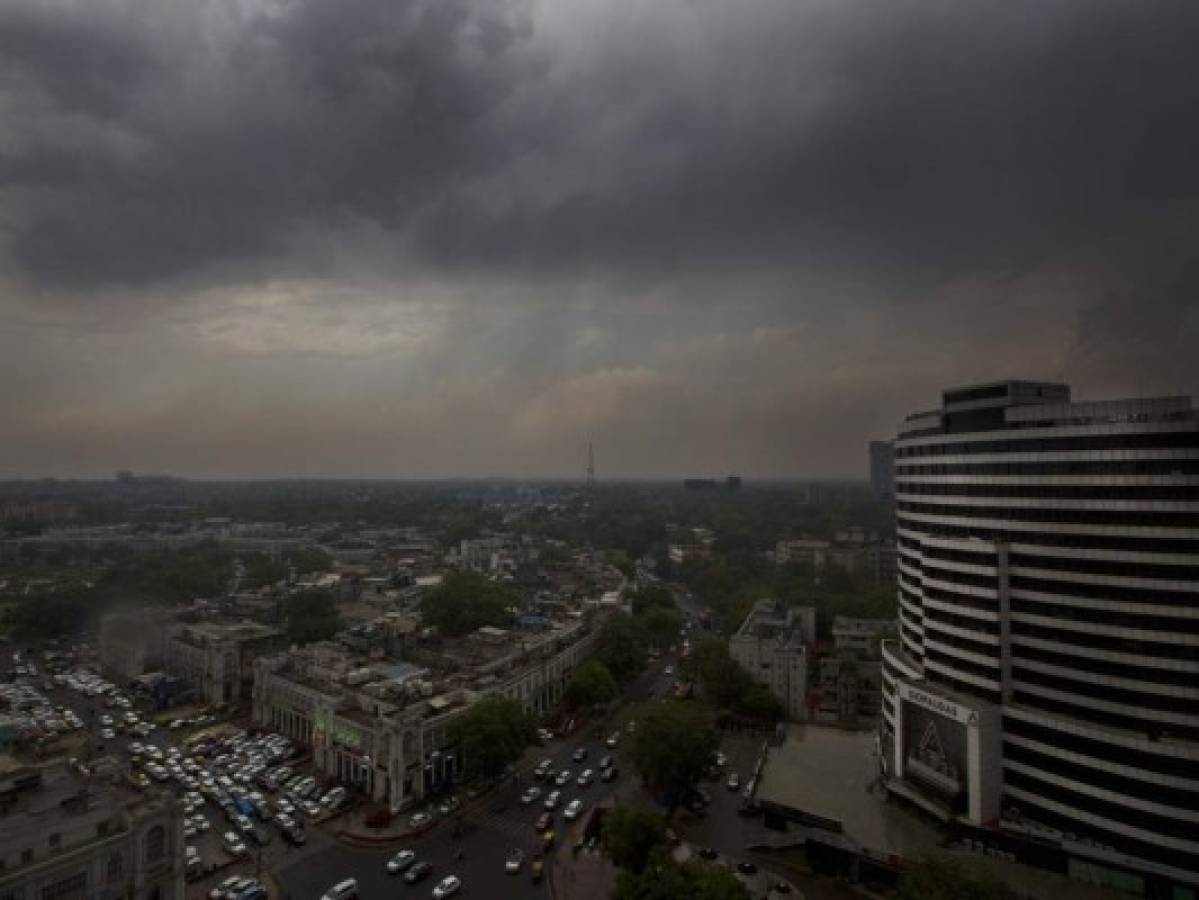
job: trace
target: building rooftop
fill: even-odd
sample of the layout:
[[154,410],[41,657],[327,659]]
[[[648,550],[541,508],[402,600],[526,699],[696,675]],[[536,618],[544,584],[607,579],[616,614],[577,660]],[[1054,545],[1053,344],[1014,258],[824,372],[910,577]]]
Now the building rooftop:
[[797,810],[839,826],[845,835],[860,846],[879,854],[898,853],[906,857],[916,857],[934,849],[942,838],[936,829],[887,803],[884,796],[870,791],[879,775],[875,733],[848,731],[837,728],[794,724],[788,727],[786,740],[781,746],[771,747],[755,793],[758,801]]

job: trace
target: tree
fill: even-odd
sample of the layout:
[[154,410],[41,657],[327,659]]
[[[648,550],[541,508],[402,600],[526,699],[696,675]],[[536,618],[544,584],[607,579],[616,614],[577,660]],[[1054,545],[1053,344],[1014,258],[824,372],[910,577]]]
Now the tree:
[[739,714],[748,718],[772,722],[779,720],[786,714],[783,704],[765,685],[752,683],[738,699],[734,707]]
[[507,767],[520,758],[525,748],[533,742],[536,731],[535,721],[518,702],[499,696],[489,696],[470,706],[451,726],[451,735],[460,746],[463,764],[468,778],[494,778],[504,773]]
[[605,665],[618,683],[628,684],[646,667],[649,639],[644,627],[639,621],[623,612],[616,612],[606,621],[597,642],[595,657]]
[[679,636],[682,623],[682,615],[674,608],[652,607],[640,616],[641,623],[656,646],[665,647],[675,642]]
[[615,698],[618,691],[616,682],[608,668],[598,660],[587,660],[576,669],[566,687],[563,697],[563,702],[567,708],[572,710],[605,703]]
[[331,638],[341,629],[341,619],[332,593],[326,590],[309,590],[295,594],[287,601],[286,612],[288,637],[293,644],[306,644]]
[[750,900],[748,889],[733,873],[721,867],[701,862],[678,863],[673,861],[664,848],[657,848],[652,852],[644,870],[639,873],[626,870],[619,872],[611,900]]
[[897,900],[1009,900],[1012,896],[1010,889],[1004,884],[987,875],[977,875],[968,872],[956,861],[940,857],[926,856],[905,867],[896,896]]
[[654,609],[676,610],[675,598],[670,590],[659,585],[651,585],[633,593],[630,598],[632,611],[635,616],[641,616]]
[[426,595],[421,604],[422,617],[426,624],[436,626],[441,633],[448,636],[460,636],[474,631],[483,626],[507,626],[512,620],[511,608],[519,605],[519,596],[505,587],[476,573],[460,573],[448,576],[441,585]]
[[717,638],[709,638],[695,647],[688,661],[688,670],[700,681],[707,699],[721,707],[731,707],[737,704],[745,693],[753,684],[752,678],[731,658],[726,642]]
[[633,761],[650,791],[660,798],[671,812],[686,799],[709,765],[719,743],[711,714],[707,708],[696,703],[666,702],[656,705],[638,724],[633,752]]
[[653,850],[666,843],[666,824],[662,817],[649,809],[626,806],[617,806],[604,818],[603,833],[603,843],[614,865],[639,874],[645,867]]

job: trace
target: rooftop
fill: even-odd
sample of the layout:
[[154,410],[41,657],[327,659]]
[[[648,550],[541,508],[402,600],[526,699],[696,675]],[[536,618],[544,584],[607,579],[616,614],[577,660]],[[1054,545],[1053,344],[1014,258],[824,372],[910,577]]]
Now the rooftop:
[[896,853],[908,857],[918,856],[935,848],[942,837],[936,829],[907,814],[870,790],[878,776],[878,760],[874,733],[848,731],[836,728],[807,725],[791,725],[782,746],[771,748],[756,793],[758,801],[784,806],[839,824],[848,838],[878,854]]

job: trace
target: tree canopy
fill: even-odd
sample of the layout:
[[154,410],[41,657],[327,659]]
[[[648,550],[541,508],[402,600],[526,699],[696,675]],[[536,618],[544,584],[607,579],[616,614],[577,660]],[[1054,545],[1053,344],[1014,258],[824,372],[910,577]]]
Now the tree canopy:
[[651,810],[640,807],[618,806],[605,817],[603,827],[603,844],[609,856],[616,866],[639,874],[645,867],[653,850],[666,843],[666,824],[664,818]]
[[518,759],[535,738],[536,726],[533,719],[518,702],[499,696],[489,696],[472,705],[452,723],[451,736],[460,744],[463,765],[468,778],[493,778],[504,773],[505,769]]
[[340,629],[342,624],[333,593],[326,590],[308,590],[296,594],[289,598],[286,609],[288,639],[294,644],[305,644],[332,638]]
[[570,710],[606,703],[615,698],[618,692],[618,687],[610,671],[601,661],[593,659],[583,663],[575,670],[567,684],[563,697],[563,703]]
[[619,873],[611,900],[750,900],[748,889],[732,872],[722,867],[697,861],[678,863],[673,861],[664,848],[659,847],[651,852],[649,860],[641,872],[623,870]]
[[424,624],[436,626],[441,633],[448,636],[462,636],[484,626],[508,626],[512,619],[511,608],[519,605],[519,596],[501,584],[474,573],[457,573],[449,576],[423,599],[421,608]]
[[604,625],[598,640],[595,657],[604,664],[618,683],[627,684],[643,671],[647,662],[649,638],[644,626],[636,619],[621,611],[610,616]]
[[710,638],[698,644],[683,665],[688,676],[699,681],[703,688],[705,698],[720,707],[747,718],[774,721],[786,714],[782,704],[767,687],[758,683],[731,658],[726,642],[718,638]]
[[719,740],[710,711],[701,704],[668,701],[655,705],[638,724],[633,751],[633,760],[647,787],[672,810],[683,802],[705,772],[718,746]]

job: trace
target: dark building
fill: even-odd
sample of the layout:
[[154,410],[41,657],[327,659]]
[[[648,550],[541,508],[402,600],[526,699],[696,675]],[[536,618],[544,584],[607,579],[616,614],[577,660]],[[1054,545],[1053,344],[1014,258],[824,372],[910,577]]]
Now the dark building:
[[907,417],[895,442],[899,639],[883,641],[883,755],[887,788],[947,820],[1028,839],[1027,846],[1054,847],[1060,869],[1078,877],[1152,897],[1199,897],[1199,419],[1186,396],[1073,404],[1066,385],[1009,381],[945,391],[940,408]]

